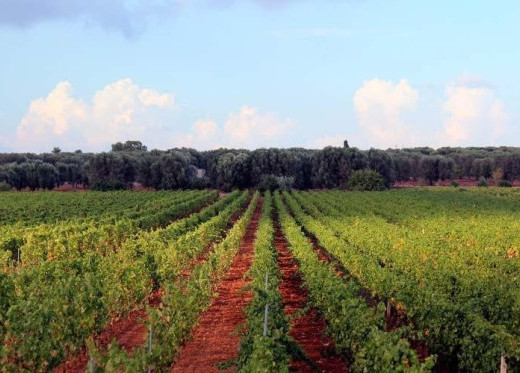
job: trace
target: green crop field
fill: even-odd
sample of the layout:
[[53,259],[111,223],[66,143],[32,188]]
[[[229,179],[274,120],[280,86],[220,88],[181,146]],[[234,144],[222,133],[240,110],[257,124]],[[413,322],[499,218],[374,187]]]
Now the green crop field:
[[[318,351],[329,347],[336,360],[353,372],[435,371],[496,372],[506,363],[509,371],[520,371],[520,271],[520,191],[515,188],[420,188],[374,192],[320,191],[232,192],[223,196],[212,190],[160,192],[9,192],[0,194],[0,371],[84,371],[89,361],[103,371],[163,371],[183,365],[183,355],[197,339],[214,307],[233,307],[234,298],[215,303],[223,294],[222,286],[247,277],[248,300],[239,332],[233,334],[238,342],[234,359],[218,363],[243,371],[288,371],[298,360],[322,370]],[[307,333],[308,341],[302,340],[297,331],[303,324],[294,321],[311,313],[310,322],[322,326],[317,337],[327,335],[331,342],[327,344]],[[130,326],[140,336],[130,344],[122,337]],[[304,296],[302,306],[289,306],[296,293]],[[302,282],[292,283],[286,272],[291,268]],[[285,255],[292,264],[284,267],[280,258]],[[249,261],[236,262],[245,253],[250,255]],[[237,267],[240,275],[228,276]],[[226,319],[220,319],[219,327],[225,327]],[[315,343],[317,353],[308,345]]]

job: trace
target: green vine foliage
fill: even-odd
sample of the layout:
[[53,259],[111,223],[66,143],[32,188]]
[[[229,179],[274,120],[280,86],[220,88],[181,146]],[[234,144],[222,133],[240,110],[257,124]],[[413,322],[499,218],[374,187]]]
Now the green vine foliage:
[[[174,361],[183,342],[187,340],[190,332],[197,322],[202,311],[209,306],[214,296],[214,290],[217,283],[225,274],[233,258],[238,251],[259,199],[259,193],[255,192],[245,212],[225,235],[224,239],[214,244],[207,260],[196,265],[187,279],[179,275],[180,270],[171,270],[171,266],[178,263],[179,256],[161,256],[161,266],[170,266],[171,273],[166,281],[161,282],[163,293],[160,307],[147,307],[147,313],[149,318],[148,325],[153,331],[153,342],[152,353],[148,354],[148,346],[144,346],[135,350],[130,355],[113,343],[106,352],[100,350],[95,346],[91,346],[91,354],[98,357],[99,365],[105,369],[111,369],[128,372],[143,371],[149,368],[158,371],[167,371]],[[206,230],[195,233],[191,232],[187,235],[193,238],[207,239],[207,241],[198,243],[199,252],[217,241]],[[232,204],[228,209],[234,213],[227,217],[226,209],[214,218],[228,222],[240,206]],[[187,242],[186,237],[180,237],[178,249],[174,250],[168,249],[167,252],[184,252]],[[244,192],[240,201],[245,202],[248,194]],[[220,228],[221,235],[226,233]]]
[[[272,195],[268,190],[264,198],[262,213],[256,236],[254,261],[249,273],[252,278],[251,288],[254,296],[247,310],[246,332],[241,341],[239,352],[239,357],[236,363],[240,372],[288,372],[288,367],[290,356],[290,346],[295,343],[289,335],[289,324],[284,312],[283,302],[279,291],[280,275],[277,265],[277,254],[274,244],[274,230],[272,218]],[[263,336],[265,307],[266,303],[268,307],[267,335]],[[267,276],[267,291],[265,281]]]
[[[333,339],[339,353],[349,357],[351,370],[355,372],[425,372],[430,371],[434,363],[434,357],[429,357],[424,363],[420,362],[416,352],[412,349],[407,341],[401,338],[401,331],[385,332],[384,327],[384,305],[380,303],[377,307],[370,307],[359,295],[361,289],[355,281],[347,281],[336,276],[330,264],[320,260],[314,251],[311,243],[305,235],[295,219],[290,214],[283,202],[280,193],[275,193],[275,200],[282,227],[291,251],[300,264],[300,270],[309,291],[312,304],[321,312],[328,323],[328,331]],[[289,193],[284,193],[284,197],[290,202]],[[296,203],[288,203],[292,208],[296,207]]]

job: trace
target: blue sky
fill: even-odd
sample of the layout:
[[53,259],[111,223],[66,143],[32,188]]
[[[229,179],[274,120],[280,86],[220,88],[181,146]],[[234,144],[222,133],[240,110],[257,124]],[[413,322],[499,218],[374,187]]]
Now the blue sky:
[[139,138],[150,147],[164,149],[182,145],[197,148],[291,146],[318,147],[341,144],[344,138],[359,148],[417,146],[519,145],[520,53],[518,46],[520,3],[515,1],[480,1],[284,0],[164,0],[102,1],[0,0],[0,43],[3,51],[0,61],[0,151],[47,151],[58,145],[64,150],[107,150],[113,142]]

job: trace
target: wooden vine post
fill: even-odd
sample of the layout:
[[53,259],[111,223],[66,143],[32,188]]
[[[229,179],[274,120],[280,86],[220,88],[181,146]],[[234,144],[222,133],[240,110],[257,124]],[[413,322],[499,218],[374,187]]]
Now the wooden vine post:
[[503,354],[501,355],[500,366],[500,373],[507,373],[507,363],[505,354]]
[[[264,318],[263,335],[264,337],[267,336],[267,328],[268,314],[269,306],[267,302],[265,306]],[[265,282],[265,286],[266,298],[267,300],[268,279],[268,274],[266,271]]]

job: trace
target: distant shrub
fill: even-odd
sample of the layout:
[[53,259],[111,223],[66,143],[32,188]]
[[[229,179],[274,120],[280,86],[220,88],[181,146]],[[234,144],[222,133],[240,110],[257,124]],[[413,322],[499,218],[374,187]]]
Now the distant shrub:
[[101,181],[95,182],[90,186],[92,190],[103,191],[107,191],[122,190],[127,189],[127,185],[124,183],[120,181],[116,180],[108,180],[106,181]]
[[3,192],[12,190],[12,186],[9,184],[5,182],[0,182],[0,192]]
[[286,190],[288,191],[292,189],[294,184],[294,177],[280,176],[282,177],[277,177],[278,185],[280,190]]
[[511,182],[507,180],[501,180],[498,184],[499,187],[511,187],[513,186]]
[[349,179],[347,185],[347,189],[355,191],[380,191],[385,189],[385,185],[384,180],[380,173],[376,171],[368,169],[363,169],[354,171],[350,174]]
[[196,178],[191,182],[190,187],[194,189],[203,189],[210,188],[211,186],[209,179],[206,177],[202,177],[200,178]]
[[459,187],[459,183],[454,180],[451,181],[451,186],[454,187]]
[[277,190],[288,191],[292,189],[294,184],[294,177],[279,176],[271,175],[264,175],[261,179],[260,183],[257,185],[257,189],[263,192],[268,190],[273,191]]
[[484,177],[483,179],[482,176],[479,180],[478,184],[477,182],[477,187],[488,187],[488,184]]

